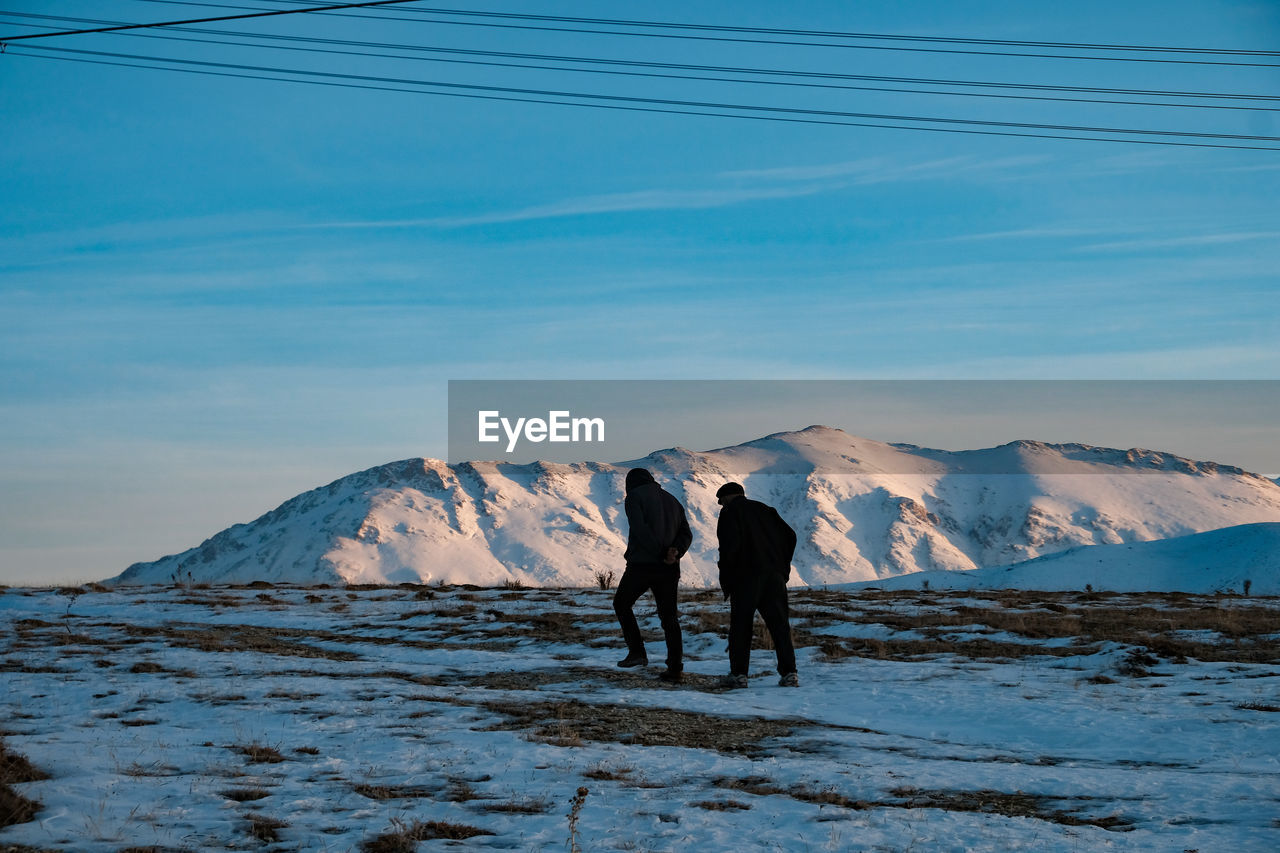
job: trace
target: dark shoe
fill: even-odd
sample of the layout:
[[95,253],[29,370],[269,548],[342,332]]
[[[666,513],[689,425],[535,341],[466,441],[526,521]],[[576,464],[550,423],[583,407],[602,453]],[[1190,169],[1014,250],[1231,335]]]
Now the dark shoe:
[[744,689],[748,687],[748,679],[746,675],[740,675],[730,674],[725,676],[721,679],[720,686],[723,689]]
[[666,669],[659,675],[659,679],[667,683],[678,684],[682,682],[683,676],[682,671],[674,671],[670,669]]
[[784,687],[799,687],[800,685],[797,673],[793,672],[782,674],[779,682],[779,686]]
[[616,666],[627,668],[642,666],[647,666],[648,661],[646,656],[628,655],[626,658],[618,662]]

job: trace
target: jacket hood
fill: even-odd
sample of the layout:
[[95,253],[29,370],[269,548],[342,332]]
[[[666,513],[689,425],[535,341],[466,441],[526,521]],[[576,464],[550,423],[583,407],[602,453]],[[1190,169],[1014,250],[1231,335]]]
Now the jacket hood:
[[626,474],[625,488],[628,493],[638,486],[656,482],[651,473],[646,468],[633,468]]

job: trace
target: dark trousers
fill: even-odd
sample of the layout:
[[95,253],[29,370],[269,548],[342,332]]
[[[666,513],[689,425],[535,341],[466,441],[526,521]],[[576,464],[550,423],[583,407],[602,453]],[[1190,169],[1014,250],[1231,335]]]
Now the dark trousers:
[[677,609],[678,570],[659,564],[629,564],[624,572],[613,600],[613,605],[627,645],[629,656],[647,657],[643,638],[633,611],[634,604],[646,591],[652,591],[667,645],[667,668],[674,671],[682,671],[682,639]]
[[730,596],[729,654],[731,674],[747,676],[754,629],[755,612],[759,611],[769,632],[776,652],[779,675],[796,672],[795,656],[789,621],[788,599],[785,581],[775,576],[745,579],[739,583]]

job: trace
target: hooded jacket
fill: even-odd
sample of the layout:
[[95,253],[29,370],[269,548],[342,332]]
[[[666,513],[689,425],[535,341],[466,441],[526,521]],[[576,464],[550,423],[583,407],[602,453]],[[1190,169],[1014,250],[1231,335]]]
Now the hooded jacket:
[[772,506],[743,497],[732,500],[721,510],[717,527],[721,587],[727,594],[742,581],[772,577],[780,578],[784,583],[790,576],[790,566],[797,540],[795,532],[781,517]]
[[680,558],[686,553],[692,541],[692,535],[683,507],[677,499],[660,487],[646,469],[636,467],[627,474],[624,507],[629,526],[629,536],[624,558],[628,564],[654,564],[678,572],[678,562],[668,567],[663,562],[668,547],[675,547]]

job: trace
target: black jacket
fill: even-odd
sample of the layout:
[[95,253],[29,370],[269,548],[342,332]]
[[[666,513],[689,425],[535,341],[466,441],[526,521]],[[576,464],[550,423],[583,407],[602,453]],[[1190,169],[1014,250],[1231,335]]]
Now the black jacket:
[[740,496],[722,508],[718,519],[719,562],[721,587],[728,594],[741,581],[774,576],[786,581],[790,574],[790,566],[797,540],[795,532],[781,517],[772,506]]
[[[630,530],[624,558],[628,564],[662,564],[668,547],[675,547],[679,556],[684,556],[692,541],[692,535],[683,507],[678,500],[651,479],[628,487],[624,507]],[[668,567],[678,572],[678,564]]]

